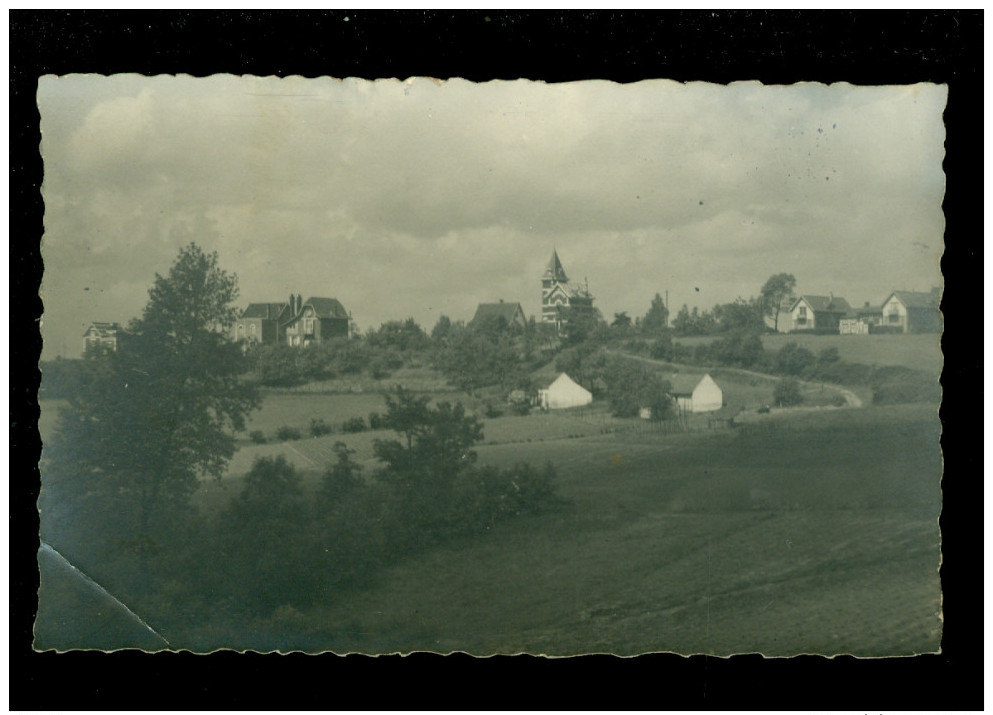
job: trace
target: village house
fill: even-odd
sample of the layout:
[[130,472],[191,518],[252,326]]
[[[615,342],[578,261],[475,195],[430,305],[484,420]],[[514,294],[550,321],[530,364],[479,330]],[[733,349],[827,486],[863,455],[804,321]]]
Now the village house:
[[516,325],[522,327],[526,326],[526,317],[519,302],[507,303],[501,300],[497,303],[479,303],[474,316],[470,322],[471,326],[478,327],[488,323],[502,321],[508,326]]
[[565,373],[561,373],[547,388],[538,390],[538,405],[544,409],[560,409],[587,405],[591,403],[593,398],[590,392],[575,382]]
[[593,307],[594,298],[588,289],[588,285],[578,286],[571,284],[564,270],[556,251],[554,250],[542,278],[542,302],[541,325],[553,325],[560,334],[568,321],[567,314],[568,309],[593,312],[597,309]]
[[251,303],[243,312],[232,327],[232,340],[237,341],[256,342],[266,345],[273,345],[283,341],[281,321],[285,320],[289,313],[289,303]]
[[121,329],[120,325],[115,322],[93,322],[83,334],[84,346],[84,353],[90,353],[108,351],[116,351],[118,346],[118,334]]
[[334,339],[347,338],[349,334],[349,316],[343,305],[335,298],[312,297],[302,303],[298,294],[291,316],[283,325],[287,345],[296,346],[303,346],[325,342]]
[[894,291],[882,302],[882,325],[906,333],[937,333],[942,331],[942,319],[939,308],[942,289],[935,287],[930,292]]
[[700,375],[678,374],[668,379],[671,385],[671,394],[676,403],[677,409],[680,414],[698,413],[709,412],[720,410],[724,403],[723,392],[721,388],[709,374]]
[[882,320],[882,308],[879,306],[872,306],[867,300],[862,307],[853,309],[852,311],[839,321],[839,334],[867,335],[872,332],[872,327],[881,324]]
[[342,304],[335,298],[312,297],[304,302],[301,295],[291,295],[286,303],[251,303],[232,326],[232,339],[239,342],[256,342],[265,345],[286,344],[292,346],[303,346],[320,343],[330,339],[348,337],[350,317]]
[[792,332],[809,331],[815,331],[823,333],[839,331],[841,319],[851,312],[851,308],[845,299],[831,294],[827,296],[813,295],[801,295],[793,304],[790,310],[792,325]]

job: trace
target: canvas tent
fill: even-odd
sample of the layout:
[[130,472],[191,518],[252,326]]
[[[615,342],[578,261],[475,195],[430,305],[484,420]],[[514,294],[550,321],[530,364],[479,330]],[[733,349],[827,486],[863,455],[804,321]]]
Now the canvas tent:
[[574,382],[566,373],[561,373],[546,389],[538,390],[539,404],[544,409],[560,409],[587,405],[592,402],[592,393]]

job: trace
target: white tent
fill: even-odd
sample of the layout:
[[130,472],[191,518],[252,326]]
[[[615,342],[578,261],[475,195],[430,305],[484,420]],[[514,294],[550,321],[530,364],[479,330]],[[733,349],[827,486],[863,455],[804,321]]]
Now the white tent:
[[592,402],[592,393],[575,382],[565,373],[561,373],[547,388],[538,390],[539,406],[548,409],[559,409],[587,405]]

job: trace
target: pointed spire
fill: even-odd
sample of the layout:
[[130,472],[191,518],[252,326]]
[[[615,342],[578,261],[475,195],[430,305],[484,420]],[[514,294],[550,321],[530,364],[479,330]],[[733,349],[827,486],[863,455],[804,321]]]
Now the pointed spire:
[[566,283],[568,280],[556,251],[553,247],[553,253],[549,262],[546,268],[544,276],[548,278],[551,278],[559,282]]

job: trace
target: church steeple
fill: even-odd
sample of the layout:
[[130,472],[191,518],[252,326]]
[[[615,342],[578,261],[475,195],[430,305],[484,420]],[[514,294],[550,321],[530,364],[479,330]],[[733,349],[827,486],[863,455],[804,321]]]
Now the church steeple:
[[559,258],[555,249],[553,249],[553,253],[547,266],[543,277],[559,283],[567,283],[568,279],[565,273]]

